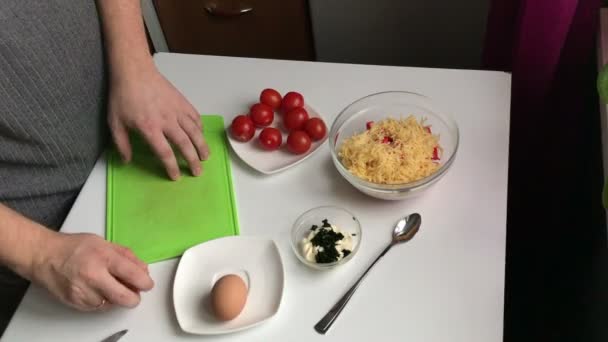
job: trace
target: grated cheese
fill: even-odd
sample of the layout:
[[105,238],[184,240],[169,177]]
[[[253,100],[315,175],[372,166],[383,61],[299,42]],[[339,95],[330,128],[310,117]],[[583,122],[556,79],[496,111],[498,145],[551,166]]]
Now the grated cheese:
[[435,172],[441,166],[433,157],[436,148],[437,159],[441,157],[442,149],[439,143],[439,136],[431,133],[430,127],[424,125],[424,119],[418,121],[411,115],[404,119],[395,119],[389,118],[375,123],[367,130],[346,139],[340,147],[338,155],[344,166],[353,174],[367,181],[380,184],[397,184],[413,182],[428,176]]

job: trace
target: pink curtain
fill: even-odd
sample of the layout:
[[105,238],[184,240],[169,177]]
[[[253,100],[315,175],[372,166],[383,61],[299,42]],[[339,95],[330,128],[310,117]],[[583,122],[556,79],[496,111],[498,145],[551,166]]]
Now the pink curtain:
[[599,15],[600,0],[493,0],[488,22],[484,58],[484,65],[490,69],[513,72],[513,96],[515,106],[521,101],[537,104],[544,99],[554,84],[560,65],[574,66],[587,62],[589,56],[593,51],[594,42]]
[[[596,73],[595,66],[595,45],[599,20],[600,0],[493,0],[488,20],[484,57],[485,68],[512,72],[511,129],[510,133],[509,215],[538,214],[539,207],[556,200],[554,209],[561,205],[560,199],[567,193],[549,195],[558,188],[565,189],[574,184],[571,177],[580,173],[580,164],[564,161],[564,157],[576,158],[582,155],[589,146],[582,146],[596,127],[589,127],[590,121],[582,116],[599,120],[597,109],[584,111],[597,103],[597,97],[593,98]],[[515,231],[509,238],[515,236]]]
[[[558,180],[547,176],[537,180],[538,175],[530,174],[530,165],[542,165],[542,169],[555,176],[569,167],[575,167],[575,163],[564,163],[564,156],[581,154],[581,147],[574,144],[564,144],[565,140],[580,141],[590,134],[587,121],[580,119],[579,115],[592,115],[599,119],[597,111],[581,114],[581,110],[596,101],[592,98],[596,75],[595,64],[595,45],[599,20],[600,0],[493,0],[488,20],[484,57],[485,68],[512,72],[510,164],[510,209],[531,199],[530,193],[514,191],[514,186],[535,189],[544,182],[554,183]],[[546,185],[555,188],[555,183]]]

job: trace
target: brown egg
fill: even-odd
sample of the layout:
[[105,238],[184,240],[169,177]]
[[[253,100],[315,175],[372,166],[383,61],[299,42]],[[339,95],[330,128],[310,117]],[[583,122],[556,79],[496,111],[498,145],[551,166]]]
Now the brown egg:
[[245,282],[237,275],[230,274],[222,277],[215,283],[211,292],[211,302],[213,311],[217,319],[223,321],[231,320],[237,317],[245,306],[248,292]]

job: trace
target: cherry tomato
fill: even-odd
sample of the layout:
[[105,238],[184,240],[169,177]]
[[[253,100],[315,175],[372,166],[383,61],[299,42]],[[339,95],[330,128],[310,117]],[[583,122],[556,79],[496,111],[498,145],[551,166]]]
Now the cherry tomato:
[[231,128],[231,132],[234,138],[237,140],[244,142],[248,141],[252,139],[255,133],[255,127],[253,122],[248,116],[244,115],[239,115],[232,121]]
[[315,117],[310,119],[305,123],[304,128],[306,132],[313,140],[317,141],[322,139],[325,137],[327,129],[325,124],[322,119],[318,118],[319,117]]
[[267,105],[274,109],[278,109],[281,105],[282,98],[279,92],[274,89],[268,88],[262,91],[260,95],[260,103],[266,104]]
[[283,98],[281,105],[281,108],[284,113],[286,113],[295,108],[303,107],[304,105],[304,100],[303,96],[299,93],[295,92],[288,92]]
[[277,129],[272,127],[265,127],[259,135],[259,139],[261,146],[265,149],[270,151],[278,149],[282,143],[282,136],[281,132]]
[[273,122],[274,118],[274,113],[273,109],[269,106],[262,103],[258,103],[253,105],[250,109],[250,116],[255,125],[259,127],[265,127],[269,125]]
[[311,139],[305,131],[297,130],[292,132],[288,135],[287,142],[287,149],[292,153],[297,154],[301,154],[305,153],[310,149],[311,145]]
[[299,107],[293,109],[285,114],[284,119],[284,125],[287,131],[291,131],[303,129],[304,125],[308,121],[309,117],[308,112],[303,108]]

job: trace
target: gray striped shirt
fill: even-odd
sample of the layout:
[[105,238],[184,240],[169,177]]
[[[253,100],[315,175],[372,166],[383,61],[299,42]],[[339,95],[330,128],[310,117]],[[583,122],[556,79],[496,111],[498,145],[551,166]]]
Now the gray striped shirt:
[[[53,229],[59,228],[100,153],[106,140],[105,115],[106,82],[103,49],[100,25],[94,0],[0,0],[0,202],[16,210],[24,215]],[[24,283],[0,266],[0,304],[15,299],[11,288],[22,288]]]
[[27,216],[54,229],[59,228],[77,193],[90,172],[103,147],[105,134],[105,80],[103,48],[99,22],[94,0],[3,0],[0,4],[0,201]]

